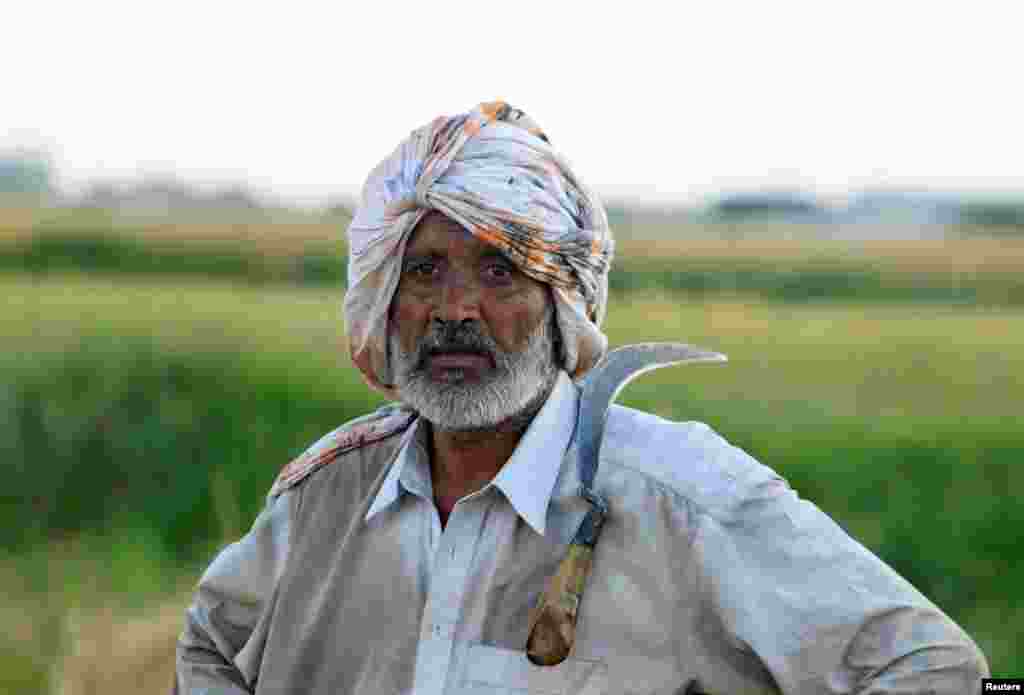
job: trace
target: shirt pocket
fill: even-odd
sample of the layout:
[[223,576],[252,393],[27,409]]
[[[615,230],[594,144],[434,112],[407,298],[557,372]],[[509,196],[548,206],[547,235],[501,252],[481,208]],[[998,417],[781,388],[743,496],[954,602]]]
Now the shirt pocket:
[[461,691],[466,695],[521,695],[525,693],[540,695],[601,695],[607,691],[607,670],[603,661],[581,659],[570,657],[556,666],[538,666],[529,661],[524,651],[519,651],[478,643],[469,646]]

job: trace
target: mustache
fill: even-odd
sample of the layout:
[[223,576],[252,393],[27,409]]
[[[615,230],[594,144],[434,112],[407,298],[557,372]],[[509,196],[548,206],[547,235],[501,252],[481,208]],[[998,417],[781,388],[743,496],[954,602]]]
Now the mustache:
[[417,367],[424,367],[428,358],[439,353],[460,352],[477,354],[494,359],[495,355],[498,350],[497,346],[492,339],[480,332],[479,328],[474,324],[462,325],[456,322],[444,322],[422,338],[417,347],[416,361]]

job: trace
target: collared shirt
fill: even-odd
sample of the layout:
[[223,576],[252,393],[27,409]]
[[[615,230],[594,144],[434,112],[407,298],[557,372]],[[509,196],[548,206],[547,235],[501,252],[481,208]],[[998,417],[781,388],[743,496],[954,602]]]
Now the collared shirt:
[[201,580],[179,644],[178,687],[184,693],[329,693],[447,695],[474,693],[725,693],[805,695],[831,693],[974,693],[989,668],[968,636],[941,611],[810,502],[800,499],[779,476],[698,422],[677,423],[616,405],[609,412],[595,487],[610,507],[579,612],[575,647],[567,660],[554,667],[533,666],[525,656],[529,612],[557,567],[588,505],[580,498],[574,440],[579,392],[565,373],[497,476],[484,488],[457,501],[443,530],[433,498],[426,432],[418,419],[401,434],[357,448],[271,498],[248,535],[219,554]]

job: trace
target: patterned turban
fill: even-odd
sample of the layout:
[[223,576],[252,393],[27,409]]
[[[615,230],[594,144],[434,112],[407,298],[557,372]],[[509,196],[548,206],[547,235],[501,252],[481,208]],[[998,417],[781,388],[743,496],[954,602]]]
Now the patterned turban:
[[413,229],[429,210],[437,210],[455,221],[479,239],[501,250],[523,273],[551,287],[563,348],[563,368],[577,379],[593,366],[605,352],[608,338],[600,331],[607,300],[607,276],[613,253],[613,241],[604,208],[597,196],[580,181],[537,125],[521,111],[501,101],[481,104],[468,113],[439,118],[416,130],[371,172],[363,188],[360,205],[348,230],[349,246],[348,288],[344,302],[344,315],[351,358],[370,386],[396,399],[387,348],[389,307],[398,286],[405,247]]

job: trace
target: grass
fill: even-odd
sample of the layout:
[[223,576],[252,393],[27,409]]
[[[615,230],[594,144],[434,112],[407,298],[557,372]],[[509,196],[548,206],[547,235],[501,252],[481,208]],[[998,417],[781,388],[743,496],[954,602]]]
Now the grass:
[[307,352],[311,358],[334,362],[347,359],[347,350],[341,347],[341,291],[321,288],[304,288],[282,291],[267,291],[247,284],[194,278],[155,277],[129,280],[122,277],[69,273],[51,279],[22,275],[0,275],[0,292],[5,297],[6,309],[0,319],[0,336],[23,349],[34,351],[60,351],[86,333],[148,336],[177,345],[183,350],[210,348],[229,350],[273,346],[273,352]]
[[109,236],[138,241],[146,245],[158,248],[236,249],[258,256],[286,258],[299,256],[312,250],[320,252],[335,250],[350,219],[346,214],[332,216],[294,212],[283,216],[256,212],[248,215],[237,212],[223,214],[197,213],[191,217],[179,214],[174,217],[118,215],[107,210],[74,208],[9,208],[0,208],[0,245],[9,247],[30,242],[39,236],[79,239]]
[[613,343],[634,340],[641,335],[647,339],[691,342],[727,353],[731,360],[728,366],[672,370],[660,378],[711,394],[727,402],[762,402],[769,414],[779,405],[842,417],[893,419],[904,416],[954,424],[966,420],[1005,422],[1019,417],[1016,406],[1024,396],[1020,375],[1024,373],[1024,354],[1015,348],[1024,338],[1021,311],[907,304],[782,304],[733,300],[706,301],[633,296],[609,307],[608,331]]
[[653,260],[706,259],[740,262],[763,262],[775,265],[848,263],[881,267],[889,271],[905,273],[946,272],[982,273],[987,272],[1024,273],[1024,238],[1016,239],[984,237],[910,240],[894,239],[869,239],[858,241],[791,239],[771,235],[763,237],[732,239],[717,237],[694,238],[622,239],[617,242],[617,255],[623,259],[640,258]]
[[61,693],[80,695],[138,692],[168,692],[173,672],[174,646],[181,629],[181,618],[189,599],[194,570],[184,571],[169,561],[153,538],[140,530],[108,536],[87,534],[12,555],[0,555],[0,586],[4,587],[0,610],[6,628],[0,635],[0,693]]
[[[1024,374],[1024,312],[1008,308],[978,308],[915,304],[789,304],[679,296],[635,295],[611,299],[606,326],[612,345],[642,339],[688,341],[725,352],[732,358],[729,366],[673,370],[663,378],[685,382],[729,401],[758,400],[771,410],[779,403],[824,410],[835,416],[896,418],[903,415],[955,423],[961,419],[1002,421],[1015,417],[1024,395],[1020,375]],[[133,281],[77,274],[47,279],[0,275],[0,289],[9,307],[0,321],[0,338],[26,351],[61,351],[85,333],[146,336],[188,350],[260,351],[268,361],[287,364],[312,374],[321,369],[351,370],[342,336],[341,291],[316,288],[270,290],[223,282],[152,278]],[[296,365],[293,354],[303,355]]]

